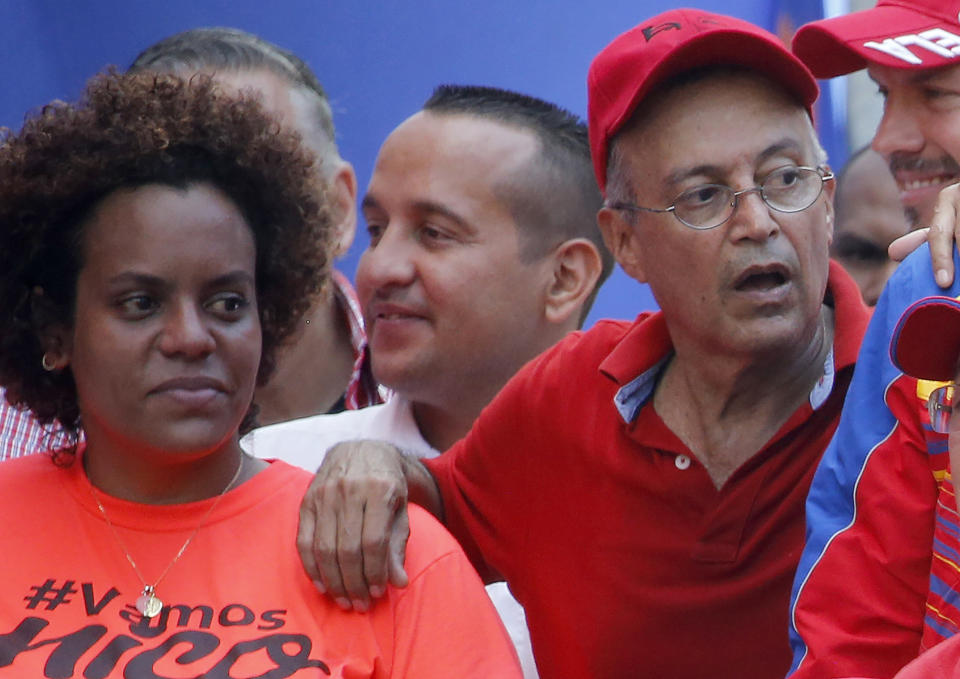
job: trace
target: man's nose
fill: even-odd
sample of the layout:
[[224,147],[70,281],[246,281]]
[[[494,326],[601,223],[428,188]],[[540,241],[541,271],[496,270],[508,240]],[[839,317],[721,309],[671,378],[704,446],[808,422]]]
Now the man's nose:
[[400,224],[386,228],[376,244],[368,247],[361,257],[357,272],[357,287],[370,290],[392,286],[406,286],[415,278],[416,264],[416,245],[413,238],[407,235],[407,231]]
[[772,215],[772,209],[762,198],[761,187],[758,186],[736,192],[732,198],[734,211],[730,219],[732,223],[731,234],[735,239],[765,240],[779,231],[779,225]]
[[879,153],[888,156],[896,152],[906,152],[915,153],[921,151],[925,144],[924,136],[913,107],[898,99],[888,98],[884,108],[883,116],[871,144],[872,148]]

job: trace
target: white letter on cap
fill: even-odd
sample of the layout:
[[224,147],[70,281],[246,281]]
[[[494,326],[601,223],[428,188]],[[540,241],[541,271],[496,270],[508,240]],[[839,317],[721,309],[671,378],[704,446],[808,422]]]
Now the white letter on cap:
[[908,45],[913,44],[928,50],[946,58],[951,58],[955,55],[950,51],[919,35],[909,34],[895,38],[897,42],[904,45]]
[[951,50],[953,55],[960,54],[960,36],[940,28],[936,28],[924,32],[918,35],[934,42],[941,47]]
[[875,49],[890,55],[911,64],[922,64],[922,60],[916,57],[910,50],[903,46],[893,39],[887,38],[881,43],[870,41],[864,43],[864,47]]

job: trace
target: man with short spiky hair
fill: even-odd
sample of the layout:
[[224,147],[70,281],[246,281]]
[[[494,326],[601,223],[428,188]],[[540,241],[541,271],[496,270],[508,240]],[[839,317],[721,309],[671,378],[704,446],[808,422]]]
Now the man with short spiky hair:
[[[481,411],[522,365],[581,325],[601,281],[612,269],[612,258],[604,248],[593,216],[602,202],[592,173],[586,127],[577,117],[549,103],[521,94],[488,87],[440,86],[420,110],[395,129],[382,145],[362,207],[371,241],[357,271],[357,286],[369,329],[372,364],[376,378],[394,392],[388,403],[353,412],[307,418],[258,430],[249,445],[259,457],[277,457],[315,471],[329,446],[346,439],[380,437],[419,457],[434,457],[468,432]],[[489,590],[518,649],[527,678],[536,676],[523,614],[500,582]]]

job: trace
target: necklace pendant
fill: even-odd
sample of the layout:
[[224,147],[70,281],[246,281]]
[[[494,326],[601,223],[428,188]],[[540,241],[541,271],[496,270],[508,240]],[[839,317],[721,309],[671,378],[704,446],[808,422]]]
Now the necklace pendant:
[[153,618],[161,612],[163,605],[162,601],[154,594],[154,588],[150,586],[146,586],[135,602],[136,609],[146,618]]

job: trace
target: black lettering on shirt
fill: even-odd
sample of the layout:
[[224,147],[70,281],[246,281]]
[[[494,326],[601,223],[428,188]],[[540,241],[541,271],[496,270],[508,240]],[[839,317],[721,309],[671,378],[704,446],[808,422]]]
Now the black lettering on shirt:
[[86,612],[88,616],[93,616],[99,614],[108,603],[121,593],[114,587],[110,588],[99,601],[94,601],[93,583],[82,583],[81,588]]
[[[229,604],[221,610],[218,620],[220,624],[225,627],[230,626],[244,626],[253,624],[256,619],[254,612],[247,607],[241,604]],[[239,612],[239,617],[230,615],[234,610]]]
[[285,624],[285,620],[277,616],[285,615],[287,612],[285,608],[281,610],[269,610],[262,613],[261,618],[264,623],[271,623],[269,624],[262,624],[257,626],[257,629],[264,630],[271,630],[280,628]]

